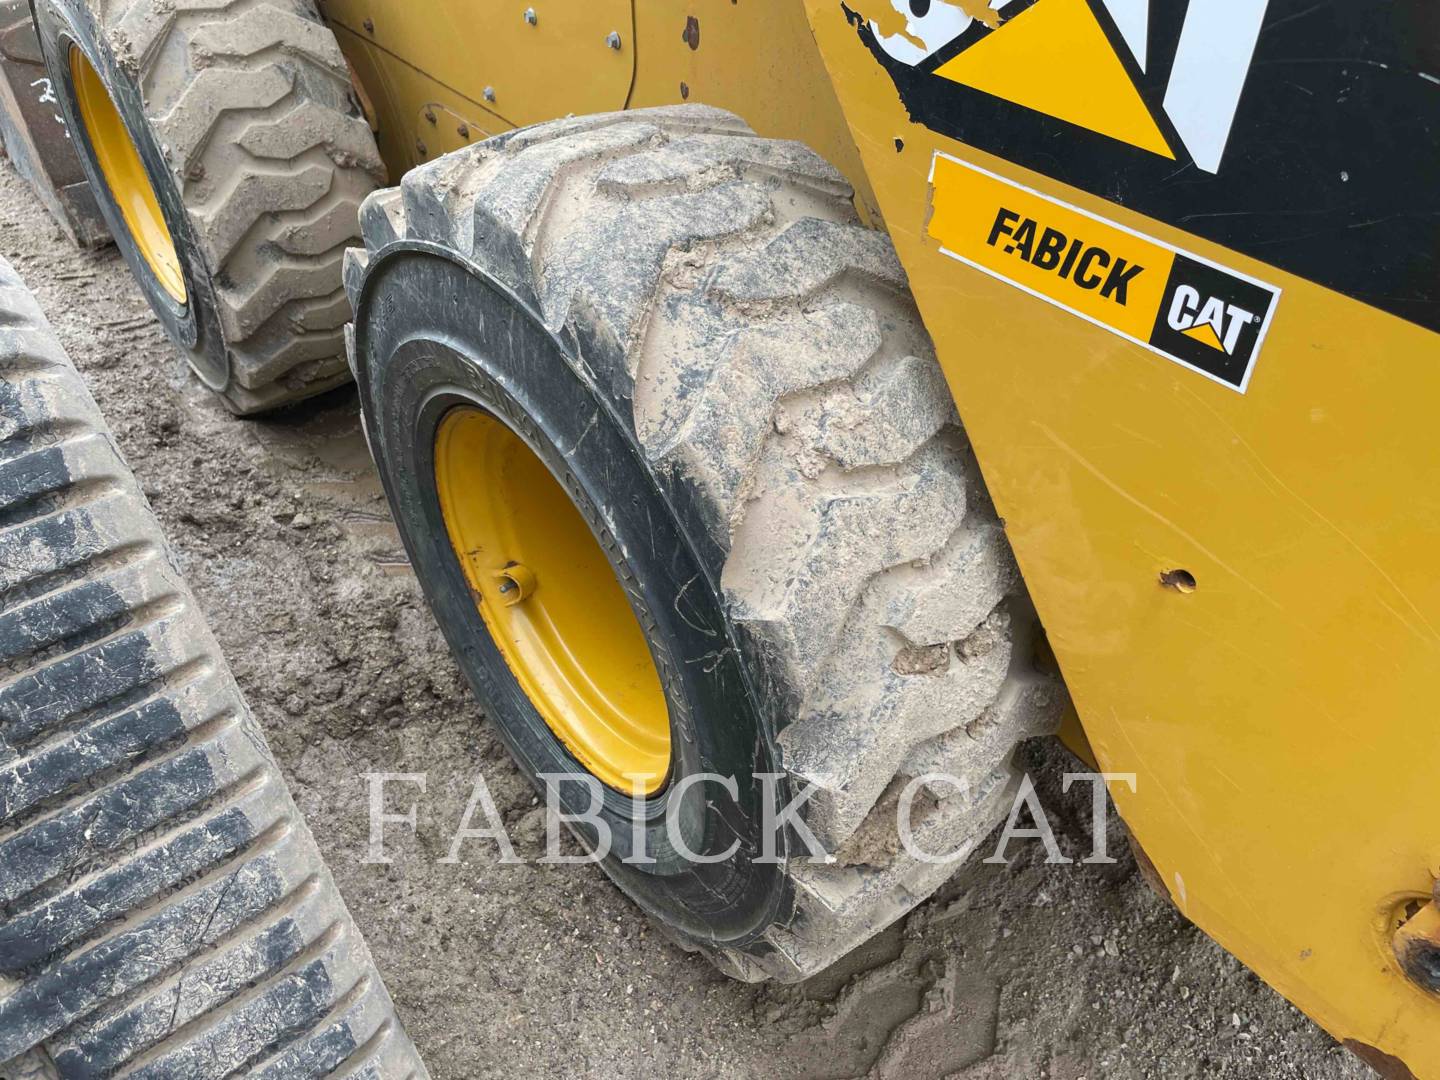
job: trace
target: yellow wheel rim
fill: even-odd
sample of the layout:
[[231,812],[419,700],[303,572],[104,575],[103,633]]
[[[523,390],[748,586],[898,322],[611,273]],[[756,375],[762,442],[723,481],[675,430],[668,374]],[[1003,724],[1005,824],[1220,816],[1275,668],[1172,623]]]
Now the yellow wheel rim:
[[179,303],[185,303],[187,292],[177,251],[154,190],[132,139],[108,91],[95,68],[79,48],[71,45],[69,55],[70,69],[79,112],[101,172],[135,245],[166,292]]
[[476,407],[458,406],[445,413],[437,432],[435,448],[436,486],[450,541],[464,571],[486,626],[513,675],[555,736],[599,780],[623,793],[655,794],[666,782],[670,757],[668,707],[647,641],[612,565],[565,489],[529,447],[505,425]]

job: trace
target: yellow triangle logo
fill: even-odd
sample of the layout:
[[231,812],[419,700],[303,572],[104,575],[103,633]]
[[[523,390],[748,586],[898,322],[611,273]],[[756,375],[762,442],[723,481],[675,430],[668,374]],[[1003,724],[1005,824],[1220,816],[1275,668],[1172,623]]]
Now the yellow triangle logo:
[[1180,332],[1184,335],[1222,352],[1226,351],[1214,327],[1208,322],[1200,322],[1189,328]]
[[1085,0],[1039,0],[935,70],[942,77],[1174,160],[1174,155]]

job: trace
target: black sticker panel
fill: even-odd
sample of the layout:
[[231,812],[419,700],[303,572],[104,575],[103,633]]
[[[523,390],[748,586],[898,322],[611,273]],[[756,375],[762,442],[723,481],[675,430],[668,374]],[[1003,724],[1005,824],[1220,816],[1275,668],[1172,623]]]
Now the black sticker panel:
[[[923,38],[925,29],[976,5],[914,3],[896,31],[890,0],[849,0],[842,7],[861,40],[889,74],[912,120],[940,133],[1330,288],[1430,329],[1440,331],[1440,4],[1433,0],[1230,0],[1219,2],[1084,0],[998,0],[990,26],[976,18],[940,46]],[[1046,86],[1065,87],[1072,63],[1076,103],[1127,79],[1154,135],[1128,136],[1106,117],[1092,124],[1055,90],[1053,101],[1042,96]],[[1112,70],[1099,72],[1073,29],[1079,4],[1113,51]],[[1063,17],[1076,48],[1022,50],[1015,46]],[[981,55],[1004,47],[1010,67]]]

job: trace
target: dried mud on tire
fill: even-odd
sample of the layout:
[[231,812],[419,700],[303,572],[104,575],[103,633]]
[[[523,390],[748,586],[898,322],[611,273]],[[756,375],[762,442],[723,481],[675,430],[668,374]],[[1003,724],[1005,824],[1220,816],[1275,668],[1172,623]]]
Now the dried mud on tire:
[[[448,387],[511,386],[481,395],[519,431],[554,444],[572,488],[602,507],[590,527],[626,553],[623,571],[671,694],[672,725],[697,753],[673,758],[673,775],[783,771],[795,791],[813,789],[799,812],[833,863],[789,857],[777,882],[745,854],[681,873],[633,873],[616,854],[606,871],[668,930],[737,978],[798,981],[819,971],[911,910],[950,875],[951,866],[917,857],[897,837],[895,802],[912,779],[944,773],[955,781],[925,786],[912,819],[918,846],[948,852],[981,838],[1004,816],[1016,779],[1012,761],[1017,744],[1055,729],[1067,701],[1059,679],[1036,665],[1038,626],[889,237],[860,225],[845,178],[805,145],[760,137],[734,114],[694,104],[573,117],[524,128],[423,164],[361,206],[365,248],[347,255],[346,282],[356,309],[353,362],[375,458],[437,617],[467,661],[475,612],[431,547],[421,446],[433,443],[420,402]],[[742,849],[758,851],[758,805],[710,798],[706,836],[743,837]],[[524,727],[524,708],[505,696],[510,676],[465,668],[512,738]],[[473,351],[427,368],[411,356],[417,338]],[[730,738],[742,748],[738,766],[712,753]]]
[[72,106],[70,53],[77,48],[87,56],[123,116],[154,186],[185,275],[183,301],[166,291],[123,229],[115,199],[96,189],[114,233],[175,341],[187,349],[196,372],[238,414],[256,414],[321,392],[347,380],[342,331],[349,312],[339,280],[343,250],[356,239],[359,202],[385,177],[385,168],[351,86],[349,69],[335,37],[311,1],[232,0],[221,4],[177,4],[168,0],[131,0],[107,5],[79,0],[36,0],[35,11],[47,62],[89,170],[98,172],[81,119]]

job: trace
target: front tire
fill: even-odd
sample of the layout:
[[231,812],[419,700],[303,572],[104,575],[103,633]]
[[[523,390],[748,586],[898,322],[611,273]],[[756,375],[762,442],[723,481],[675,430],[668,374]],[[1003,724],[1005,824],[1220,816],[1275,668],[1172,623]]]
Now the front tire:
[[[967,793],[938,784],[918,800],[914,838],[928,852],[950,851],[987,833],[1005,809],[1017,741],[1054,727],[1064,691],[1033,665],[1036,624],[889,239],[858,225],[844,179],[804,146],[760,139],[731,114],[690,106],[564,120],[508,134],[416,169],[361,209],[367,248],[346,265],[357,313],[352,355],[372,449],[428,599],[468,676],[526,772],[536,777],[534,710],[497,653],[436,508],[429,401],[442,394],[475,395],[522,434],[536,430],[556,477],[574,476],[596,539],[615,538],[617,577],[636,586],[635,613],[678,678],[671,686],[671,725],[701,745],[740,745],[745,760],[699,757],[698,764],[749,783],[772,768],[786,777],[780,796],[814,785],[804,821],[837,862],[819,866],[791,847],[779,866],[766,865],[752,842],[725,864],[726,881],[763,884],[763,892],[707,889],[700,905],[684,898],[696,871],[636,873],[612,858],[605,869],[661,922],[739,977],[797,979],[813,974],[905,913],[954,871],[903,851],[895,832],[895,793],[912,778],[943,771],[966,781]],[[748,828],[761,806],[718,799],[700,826],[708,838]]]
[[33,0],[36,22],[50,75],[92,189],[123,255],[156,314],[201,380],[238,415],[257,413],[313,395],[346,380],[342,334],[349,310],[340,284],[343,250],[356,238],[359,203],[385,176],[374,140],[354,101],[348,68],[335,39],[307,0],[281,6],[258,0],[216,6],[145,0],[103,5],[90,0]]

